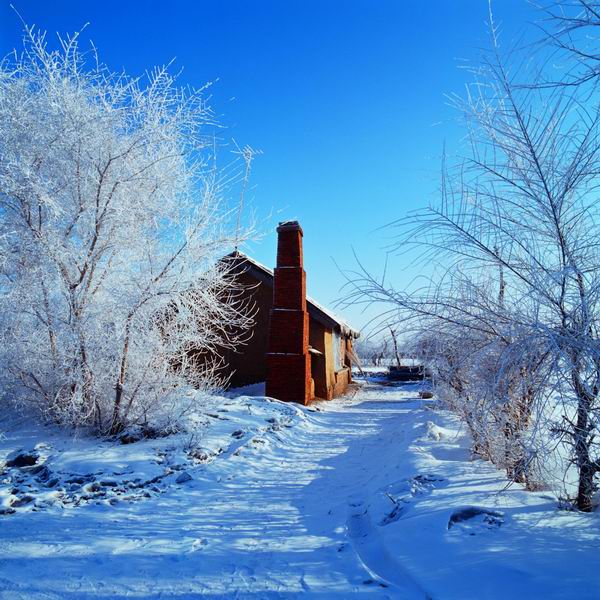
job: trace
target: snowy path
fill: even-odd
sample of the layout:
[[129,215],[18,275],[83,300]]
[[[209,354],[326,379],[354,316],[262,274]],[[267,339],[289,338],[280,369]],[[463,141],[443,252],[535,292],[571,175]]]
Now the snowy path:
[[[306,412],[309,424],[280,431],[263,451],[260,444],[244,444],[238,456],[233,453],[193,472],[194,480],[156,499],[111,508],[89,507],[49,514],[32,513],[3,521],[3,538],[15,540],[4,545],[0,574],[0,587],[13,591],[6,598],[113,598],[126,597],[161,598],[167,596],[190,598],[199,593],[227,597],[290,597],[290,593],[312,591],[340,597],[357,590],[389,596],[388,589],[376,582],[369,570],[381,568],[361,564],[371,558],[362,541],[349,539],[346,525],[354,510],[351,505],[378,475],[385,461],[398,460],[392,441],[402,437],[403,416],[415,406],[396,397],[381,401],[336,401],[320,412]],[[368,533],[349,528],[356,537]],[[35,572],[35,578],[26,582],[26,577]]]
[[[527,598],[562,597],[547,570],[558,555],[533,560],[533,572],[515,567],[527,554],[522,527],[541,527],[519,523],[518,514],[511,519],[517,547],[511,549],[503,530],[484,522],[447,528],[453,509],[467,504],[499,504],[494,494],[504,482],[488,464],[468,461],[464,439],[438,440],[449,431],[431,424],[433,412],[411,391],[368,384],[354,398],[329,402],[320,411],[299,410],[299,423],[244,440],[211,463],[189,471],[194,479],[161,495],[142,501],[11,515],[1,522],[0,598],[30,600],[211,598],[294,598],[309,592],[313,598],[343,598],[363,593],[382,598],[510,598],[515,590],[527,591]],[[588,531],[588,538],[575,541],[589,549],[587,582],[578,589],[577,598],[598,597],[598,521],[577,524],[570,515],[567,525]],[[545,542],[556,545],[563,535],[554,520],[543,528]],[[529,495],[523,514],[550,507],[550,500]],[[501,500],[505,515],[527,495],[517,489],[518,499]],[[578,579],[571,566],[562,561],[557,576]],[[503,559],[494,563],[489,557],[504,549]],[[463,496],[447,482],[455,477]]]

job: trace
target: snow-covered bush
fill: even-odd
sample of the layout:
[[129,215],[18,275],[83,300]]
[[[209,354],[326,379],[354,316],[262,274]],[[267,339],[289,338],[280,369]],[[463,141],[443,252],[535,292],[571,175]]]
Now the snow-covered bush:
[[544,378],[547,374],[547,360],[530,343],[524,352],[519,346],[522,340],[488,334],[482,329],[467,328],[433,318],[420,323],[428,326],[419,333],[415,330],[409,346],[410,352],[429,367],[434,374],[434,384],[439,396],[445,404],[460,415],[469,429],[473,442],[474,453],[505,469],[510,479],[524,484],[532,490],[550,479],[542,460],[544,453],[540,451],[539,440],[531,432],[540,430],[540,424],[546,423],[546,416],[540,409],[545,403],[542,395],[546,392]]
[[2,331],[0,375],[3,394],[19,406],[35,406],[48,417],[65,424],[91,427],[99,432],[117,432],[128,424],[148,420],[173,392],[190,384],[209,390],[220,384],[213,360],[193,361],[189,356],[210,355],[212,348],[234,344],[250,319],[232,279],[226,263],[217,261],[241,235],[229,233],[220,175],[213,165],[212,146],[204,132],[213,119],[200,91],[180,89],[166,68],[157,69],[140,79],[110,72],[96,61],[95,54],[83,55],[78,48],[77,36],[60,41],[59,50],[50,51],[43,36],[28,29],[22,54],[9,55],[0,65],[0,320]]

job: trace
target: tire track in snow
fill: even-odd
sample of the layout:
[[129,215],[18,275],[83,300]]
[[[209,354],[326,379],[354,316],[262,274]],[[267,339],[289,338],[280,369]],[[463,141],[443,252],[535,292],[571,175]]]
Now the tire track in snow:
[[419,585],[407,571],[386,549],[373,525],[367,508],[362,501],[351,502],[347,524],[348,535],[361,562],[373,579],[391,588],[395,588],[407,599],[431,600],[431,596]]

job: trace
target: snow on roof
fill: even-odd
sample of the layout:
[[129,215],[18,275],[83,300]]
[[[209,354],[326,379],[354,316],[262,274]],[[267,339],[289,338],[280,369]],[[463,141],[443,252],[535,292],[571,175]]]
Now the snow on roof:
[[[330,310],[326,308],[311,297],[306,297],[309,313],[316,319],[327,326],[340,329],[342,334],[350,337],[358,338],[360,334],[344,319]],[[237,258],[246,262],[256,269],[260,270],[271,279],[274,277],[273,270],[240,251],[236,250],[225,258]]]

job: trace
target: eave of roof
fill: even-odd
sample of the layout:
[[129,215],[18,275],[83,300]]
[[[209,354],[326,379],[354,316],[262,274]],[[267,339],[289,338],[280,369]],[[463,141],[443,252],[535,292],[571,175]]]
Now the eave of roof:
[[[339,329],[343,335],[350,337],[358,338],[360,333],[354,329],[343,319],[340,316],[325,308],[311,297],[307,296],[307,309],[310,316],[325,326],[332,329]],[[248,264],[250,269],[259,280],[272,287],[274,275],[273,270],[260,263],[254,259],[239,251],[234,251],[223,258],[228,259],[235,259]]]

